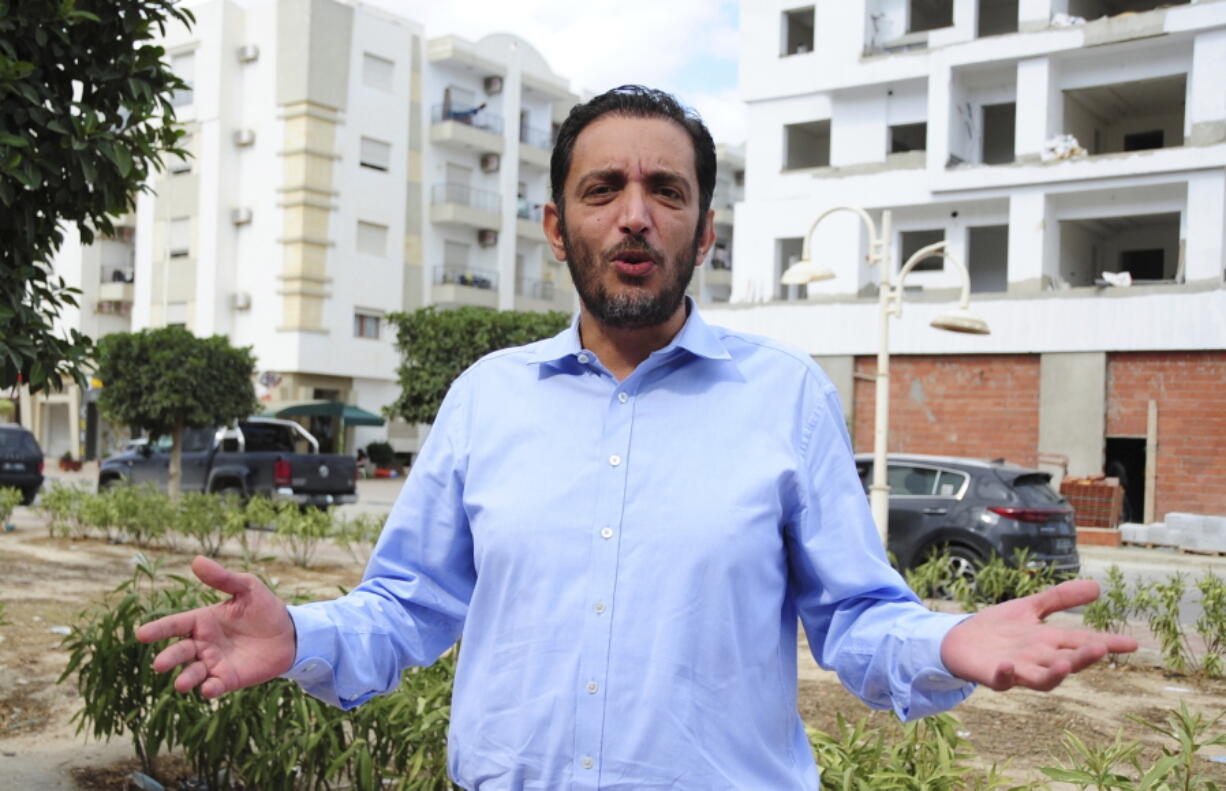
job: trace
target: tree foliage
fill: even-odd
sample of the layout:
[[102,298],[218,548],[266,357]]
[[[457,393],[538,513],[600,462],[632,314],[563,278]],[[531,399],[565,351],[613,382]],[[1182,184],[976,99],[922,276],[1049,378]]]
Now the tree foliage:
[[498,349],[525,344],[557,334],[568,325],[571,317],[561,312],[533,312],[499,311],[476,307],[465,307],[443,310],[430,306],[408,313],[391,314],[388,318],[397,328],[397,346],[403,358],[397,371],[402,395],[385,411],[391,416],[399,416],[410,422],[432,423],[452,381],[482,356]]
[[200,338],[177,326],[130,333],[113,333],[102,338],[98,345],[98,376],[104,384],[99,399],[99,407],[110,420],[147,430],[151,436],[170,435],[173,439],[168,490],[177,495],[183,430],[227,424],[255,413],[259,407],[253,384],[255,360],[250,347],[234,348],[224,336]]
[[84,244],[114,232],[111,220],[134,208],[134,194],[145,187],[152,168],[161,169],[160,151],[184,154],[176,145],[183,131],[175,128],[170,96],[186,86],[162,61],[164,50],[151,40],[171,20],[192,24],[190,11],[175,9],[173,0],[0,0],[0,240],[0,389],[26,381],[34,391],[59,387],[62,375],[82,381],[92,342],[73,328],[59,335],[53,324],[64,308],[77,305],[77,292],[50,271],[50,260],[62,243],[64,224],[75,224]]

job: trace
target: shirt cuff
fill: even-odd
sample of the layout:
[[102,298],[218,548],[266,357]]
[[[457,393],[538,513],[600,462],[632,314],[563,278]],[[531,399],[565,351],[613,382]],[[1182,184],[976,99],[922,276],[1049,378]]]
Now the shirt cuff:
[[321,610],[307,605],[289,605],[288,610],[296,631],[296,651],[294,663],[281,677],[297,682],[310,694],[334,705],[340,705],[335,688],[335,665],[325,648],[335,642],[335,627]]
[[916,630],[909,636],[908,645],[913,663],[913,673],[905,704],[897,707],[898,716],[906,720],[912,720],[947,710],[966,699],[976,688],[975,684],[955,676],[946,668],[941,658],[941,646],[949,631],[971,616],[965,614],[944,616],[937,626]]

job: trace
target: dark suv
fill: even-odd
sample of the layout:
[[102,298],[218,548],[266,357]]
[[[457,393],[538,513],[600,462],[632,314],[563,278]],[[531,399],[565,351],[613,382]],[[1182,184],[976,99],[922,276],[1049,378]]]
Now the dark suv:
[[[1029,564],[1047,566],[1061,574],[1076,575],[1079,569],[1073,509],[1051,485],[1050,474],[1003,462],[939,456],[889,454],[886,480],[890,487],[888,547],[900,569],[909,569],[921,564],[932,553],[946,550],[957,574],[972,579],[978,568],[994,554],[1011,562],[1017,549],[1029,550]],[[855,461],[867,494],[872,478],[872,454],[858,454]]]
[[31,432],[15,424],[0,424],[0,487],[13,487],[22,490],[23,504],[28,505],[33,502],[44,480],[43,472],[44,462],[42,450]]

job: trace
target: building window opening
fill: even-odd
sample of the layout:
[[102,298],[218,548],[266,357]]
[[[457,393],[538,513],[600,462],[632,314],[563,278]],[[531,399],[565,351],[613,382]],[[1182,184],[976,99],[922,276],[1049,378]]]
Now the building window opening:
[[978,0],[978,23],[977,36],[982,37],[1018,32],[1019,27],[1019,0]]
[[1170,283],[1180,280],[1181,241],[1180,236],[1180,213],[1168,213],[1060,221],[1060,275],[1065,282],[1074,287],[1118,285],[1124,272],[1130,284]]
[[377,340],[380,336],[381,315],[372,312],[356,311],[354,315],[354,336],[360,338],[374,339]]
[[1140,522],[1144,519],[1145,503],[1145,470],[1146,442],[1145,438],[1123,437],[1106,437],[1104,473],[1109,477],[1116,478],[1124,492],[1121,514],[1118,515],[1121,522]]
[[[945,240],[945,233],[943,229],[904,231],[900,233],[900,266],[904,265],[914,254],[924,247]],[[911,271],[944,271],[944,257],[937,255],[925,259],[916,263]]]
[[1073,135],[1090,154],[1104,154],[1183,146],[1184,135],[1185,101],[1187,76],[1180,75],[1064,91],[1064,132]]
[[805,298],[802,286],[794,285],[785,285],[780,282],[783,273],[792,265],[799,261],[803,253],[803,238],[798,236],[793,238],[781,238],[776,240],[776,271],[774,281],[777,285],[776,298],[783,301],[798,300]]
[[386,171],[390,168],[391,152],[391,147],[390,143],[363,136],[360,141],[360,166],[371,169],[382,171]]
[[1008,225],[994,225],[968,228],[968,248],[965,262],[970,279],[970,289],[972,293],[993,293],[1006,292],[1008,288]]
[[1189,4],[1192,0],[1069,0],[1068,11],[1070,15],[1090,20],[1127,13],[1136,13],[1154,10],[1161,7]]
[[983,136],[981,158],[982,164],[1006,164],[1014,161],[1015,150],[1016,103],[1003,103],[1002,104],[984,105],[982,109]]
[[921,32],[946,27],[953,26],[953,0],[910,0],[909,4],[908,27],[907,33]]
[[784,170],[790,170],[829,166],[830,158],[830,119],[784,126]]
[[782,27],[781,56],[788,56],[808,53],[814,51],[815,6],[784,11],[782,15]]
[[901,153],[926,150],[926,136],[927,126],[925,122],[889,126],[890,153]]

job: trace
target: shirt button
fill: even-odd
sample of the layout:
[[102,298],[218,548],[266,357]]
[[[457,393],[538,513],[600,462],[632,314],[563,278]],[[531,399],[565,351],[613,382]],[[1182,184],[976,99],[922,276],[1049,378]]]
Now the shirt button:
[[620,392],[617,397],[619,402],[624,404],[629,400],[629,396],[624,392]]
[[609,539],[613,536],[614,532],[612,528],[608,527],[603,527],[600,532],[601,537],[605,539]]
[[576,357],[580,363],[587,364],[590,360],[590,356],[586,354],[580,354]]
[[586,684],[585,689],[590,694],[595,694],[598,690],[598,685],[595,681],[591,681]]
[[620,455],[611,455],[609,458],[610,465],[615,467],[620,465],[622,461]]
[[594,611],[599,614],[604,612],[606,609],[606,605],[602,602],[597,602],[594,606]]
[[583,768],[588,769],[593,768],[594,764],[594,760],[589,756],[584,756],[581,760],[581,764]]

